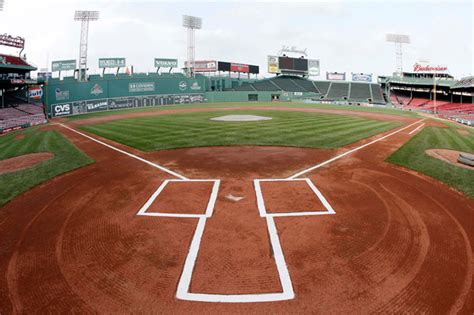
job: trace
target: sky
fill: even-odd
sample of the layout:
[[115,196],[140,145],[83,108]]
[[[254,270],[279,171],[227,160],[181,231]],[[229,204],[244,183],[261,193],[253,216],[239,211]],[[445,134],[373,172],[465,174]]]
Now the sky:
[[[80,23],[73,20],[75,10],[100,10],[100,20],[90,23],[89,36],[88,65],[92,73],[98,73],[98,57],[125,57],[128,65],[133,65],[135,72],[154,72],[153,58],[177,58],[181,67],[186,57],[186,31],[182,26],[182,14],[201,17],[203,21],[202,29],[196,31],[196,60],[215,60],[260,65],[261,76],[267,77],[267,55],[276,55],[283,45],[307,49],[309,59],[320,59],[322,80],[326,72],[371,73],[375,75],[389,75],[396,70],[394,45],[385,41],[386,33],[397,33],[410,35],[411,43],[403,47],[403,60],[404,70],[409,71],[418,60],[425,60],[435,65],[446,65],[453,76],[459,78],[474,74],[473,46],[474,38],[474,8],[473,1],[454,0],[450,1],[406,0],[390,1],[304,1],[300,2],[270,1],[175,1],[171,2],[147,0],[137,1],[97,0],[93,1],[71,0],[4,0],[4,10],[0,12],[0,32],[26,38],[26,53],[29,61],[39,68],[51,67],[52,60],[78,59],[79,51]],[[13,54],[18,51],[0,46],[0,52]]]

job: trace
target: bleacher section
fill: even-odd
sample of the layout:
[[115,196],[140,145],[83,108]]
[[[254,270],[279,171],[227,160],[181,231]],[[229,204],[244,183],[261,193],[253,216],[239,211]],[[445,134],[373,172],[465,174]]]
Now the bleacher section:
[[327,94],[330,87],[331,83],[330,81],[314,81],[314,84],[318,90],[319,90],[321,95],[325,95]]
[[27,127],[35,125],[42,124],[47,122],[44,115],[42,106],[30,104],[20,104],[15,107],[9,107],[0,109],[0,134],[10,131],[15,128]]
[[332,82],[331,86],[325,98],[329,100],[339,100],[344,98],[344,97],[348,98],[349,94],[349,83],[346,83]]
[[378,84],[370,84],[371,89],[372,93],[372,98],[373,102],[378,103],[385,103],[385,99],[384,99],[382,90]]
[[320,92],[314,84],[314,82],[312,81],[299,78],[294,78],[296,79],[291,79],[294,83],[300,87],[302,91],[304,90],[308,92],[316,93],[321,94]]
[[266,91],[302,93],[315,93],[310,96],[314,99],[331,101],[366,102],[370,102],[378,104],[386,104],[381,88],[378,84],[373,84],[357,82],[316,81],[314,81],[294,76],[278,76],[273,78],[256,81],[251,83],[245,82],[238,86],[231,88],[224,89],[224,91]]
[[349,97],[351,100],[355,100],[366,101],[371,98],[371,95],[370,88],[369,84],[363,83],[352,83]]
[[256,82],[255,82],[251,84],[257,91],[279,91],[283,90],[271,81],[273,80],[264,80]]
[[294,92],[306,92],[306,90],[300,86],[295,83],[291,78],[292,77],[280,76],[282,77],[277,77],[271,80],[283,91]]

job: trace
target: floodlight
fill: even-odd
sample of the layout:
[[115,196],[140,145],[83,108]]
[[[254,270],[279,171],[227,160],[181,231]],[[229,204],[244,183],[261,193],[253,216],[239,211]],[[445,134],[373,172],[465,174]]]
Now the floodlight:
[[80,49],[79,62],[79,75],[78,77],[79,81],[85,81],[87,78],[86,74],[87,68],[87,57],[88,43],[88,39],[89,21],[97,21],[99,18],[99,11],[83,11],[77,10],[79,11],[75,11],[74,20],[77,21],[81,21]]
[[410,38],[408,35],[398,34],[386,34],[386,41],[388,42],[409,44],[410,42]]
[[85,21],[83,20],[91,21],[95,21],[99,19],[99,12],[97,11],[75,11],[74,20],[79,21]]
[[386,34],[386,40],[387,42],[391,42],[395,44],[396,62],[396,67],[399,74],[403,74],[403,57],[402,44],[409,44],[410,42],[410,38],[408,35],[398,34]]
[[195,72],[193,71],[195,59],[195,33],[194,35],[196,29],[201,29],[202,25],[202,19],[198,17],[183,15],[183,25],[187,30],[187,38],[188,36],[187,44],[188,42],[187,51],[187,64],[186,68],[188,76],[193,77]]
[[202,19],[198,17],[183,15],[183,26],[186,28],[197,29],[201,29],[202,25]]

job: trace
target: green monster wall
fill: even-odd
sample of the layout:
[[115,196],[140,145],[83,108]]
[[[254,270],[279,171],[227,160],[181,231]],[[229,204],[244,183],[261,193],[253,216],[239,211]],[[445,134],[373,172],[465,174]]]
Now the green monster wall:
[[207,83],[205,78],[190,79],[178,74],[174,75],[168,74],[164,75],[150,74],[136,77],[124,76],[100,78],[93,78],[86,82],[78,82],[74,80],[51,80],[44,87],[44,102],[47,106],[50,117],[65,116],[75,114],[121,108],[187,103],[203,102]]

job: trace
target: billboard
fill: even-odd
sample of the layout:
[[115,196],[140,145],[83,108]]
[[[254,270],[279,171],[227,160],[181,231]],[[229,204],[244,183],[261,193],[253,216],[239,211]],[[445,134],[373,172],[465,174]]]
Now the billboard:
[[177,68],[178,66],[178,61],[177,59],[161,58],[155,58],[154,60],[154,64],[156,68],[160,67],[171,68]]
[[327,72],[326,77],[327,80],[342,80],[342,81],[346,80],[346,74],[345,72],[341,73],[335,72]]
[[130,93],[143,92],[154,92],[155,90],[155,82],[138,82],[134,83],[129,83],[129,91]]
[[319,76],[320,74],[320,61],[318,60],[308,60],[308,74],[311,76]]
[[76,60],[63,60],[59,61],[53,61],[52,64],[52,70],[53,72],[60,71],[64,71],[75,70],[76,68]]
[[231,71],[245,73],[249,73],[249,65],[245,64],[231,63],[230,68]]
[[372,82],[372,74],[358,73],[352,73],[352,81]]
[[279,60],[277,56],[268,56],[267,59],[268,69],[268,73],[277,74],[275,73],[280,73],[279,64]]
[[43,95],[43,91],[41,87],[41,86],[36,85],[32,85],[28,87],[28,97],[34,100],[41,100]]
[[[193,68],[194,72],[212,72],[217,71],[217,66],[218,62],[214,60],[208,61],[210,60],[201,60],[197,61],[194,61],[194,66]],[[187,61],[185,64],[186,68],[187,66]]]
[[413,72],[416,73],[447,73],[448,71],[448,67],[443,65],[431,65],[427,63],[419,62],[418,64],[418,62],[414,64],[413,68]]
[[99,58],[99,68],[114,68],[125,67],[126,65],[126,59],[124,58]]
[[52,78],[52,72],[38,72],[37,75],[37,80],[42,80],[47,81],[48,79]]

